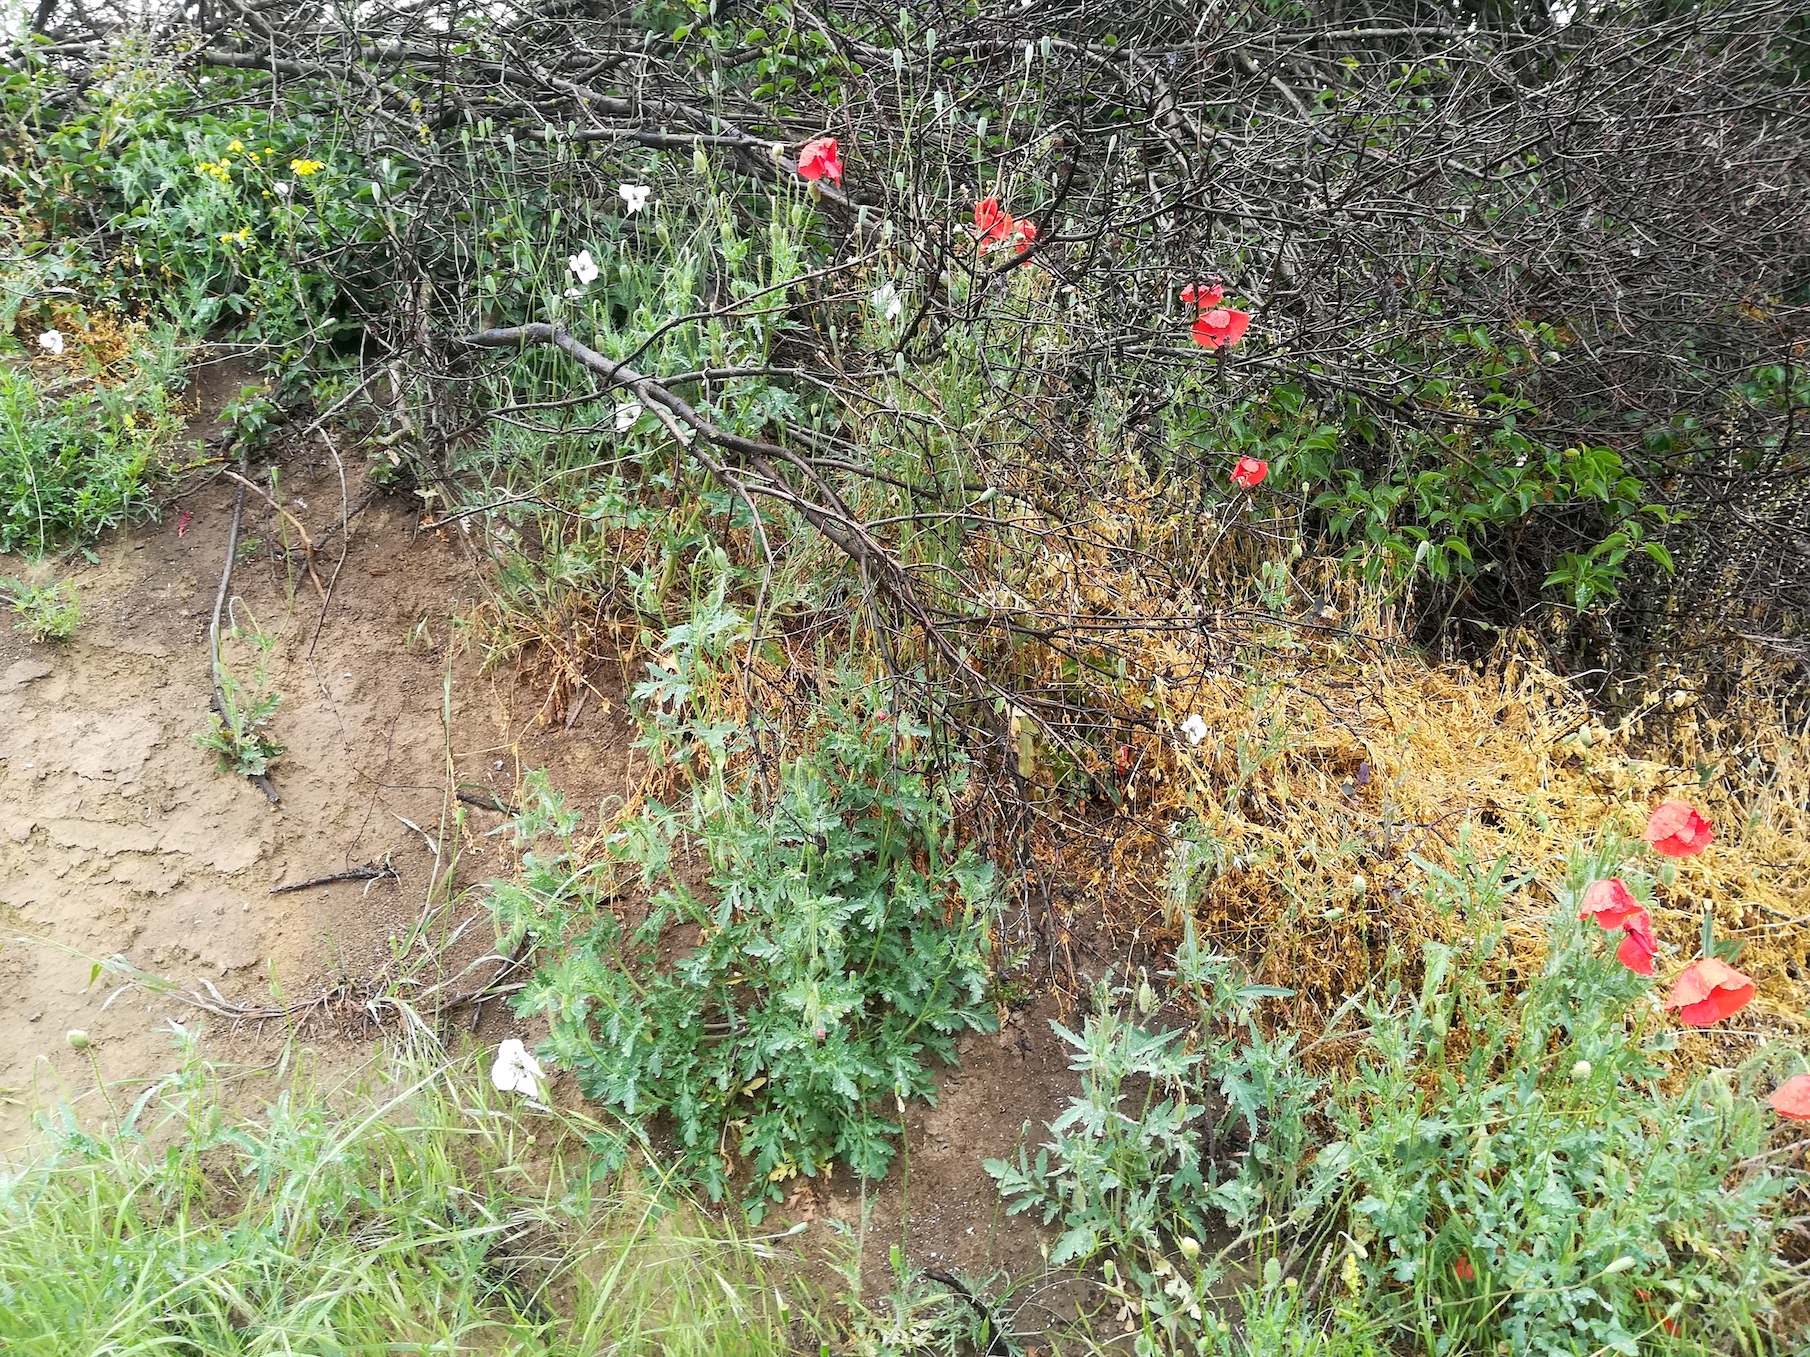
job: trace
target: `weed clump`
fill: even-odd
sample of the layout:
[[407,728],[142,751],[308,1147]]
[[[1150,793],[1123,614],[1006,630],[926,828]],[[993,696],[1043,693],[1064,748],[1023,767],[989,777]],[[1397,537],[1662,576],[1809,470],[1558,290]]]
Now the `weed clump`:
[[17,616],[14,629],[23,632],[35,643],[67,641],[72,638],[81,620],[80,602],[72,582],[64,581],[45,584],[34,584],[22,579],[0,580],[0,598],[4,598]]
[[[522,880],[497,886],[491,899],[507,944],[532,936],[545,960],[517,1005],[552,1024],[546,1051],[576,1074],[585,1093],[637,1126],[659,1117],[668,1120],[680,1162],[713,1199],[745,1175],[752,1215],[784,1196],[789,1178],[822,1175],[837,1160],[865,1178],[883,1175],[892,1159],[904,1104],[932,1092],[932,1065],[953,1059],[959,1033],[993,1027],[987,996],[992,867],[951,839],[949,799],[961,789],[960,769],[940,772],[927,755],[927,729],[881,711],[858,689],[827,702],[770,784],[753,775],[706,778],[678,808],[651,802],[616,823],[597,862],[584,862],[572,837],[577,821],[542,781],[535,784],[515,830],[524,853]],[[644,916],[625,927],[610,906],[631,884],[651,892]],[[550,854],[530,846],[550,834]]]

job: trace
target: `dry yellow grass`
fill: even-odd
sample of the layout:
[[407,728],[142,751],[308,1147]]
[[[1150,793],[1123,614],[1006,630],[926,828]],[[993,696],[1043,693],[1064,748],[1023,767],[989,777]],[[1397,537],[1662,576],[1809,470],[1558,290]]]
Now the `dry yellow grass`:
[[[1512,971],[1538,965],[1550,912],[1572,848],[1614,838],[1626,844],[1626,872],[1659,877],[1663,862],[1637,841],[1651,806],[1666,798],[1690,799],[1715,820],[1718,839],[1703,855],[1677,863],[1673,881],[1655,881],[1655,924],[1668,949],[1655,984],[1658,993],[1697,949],[1703,908],[1712,905],[1717,934],[1743,942],[1739,964],[1760,986],[1749,1012],[1707,1040],[1738,1047],[1745,1031],[1805,1033],[1810,961],[1810,740],[1758,712],[1741,721],[1700,722],[1688,705],[1605,730],[1573,687],[1524,656],[1508,655],[1481,673],[1404,654],[1364,657],[1343,644],[1307,643],[1284,665],[1273,646],[1258,677],[1225,672],[1164,688],[1162,730],[1136,741],[1135,773],[1122,783],[1136,822],[1123,821],[1084,871],[1053,817],[1039,842],[1039,854],[1059,861],[1101,917],[1152,926],[1179,922],[1165,888],[1175,824],[1196,816],[1211,850],[1192,912],[1203,941],[1244,959],[1259,979],[1298,991],[1277,1016],[1311,1038],[1334,1007],[1379,971],[1392,945],[1411,960],[1422,940],[1455,938],[1464,930],[1463,908],[1441,907],[1428,868],[1452,870],[1464,859],[1535,877],[1509,904],[1505,965]],[[1195,745],[1179,729],[1190,715],[1199,715],[1208,733]]]

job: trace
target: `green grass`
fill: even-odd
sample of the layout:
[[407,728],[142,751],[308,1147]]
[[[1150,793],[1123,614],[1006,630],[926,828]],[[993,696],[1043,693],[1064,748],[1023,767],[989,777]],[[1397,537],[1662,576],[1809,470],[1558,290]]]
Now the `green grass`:
[[80,604],[73,583],[67,581],[35,584],[23,579],[0,579],[0,600],[6,603],[17,617],[13,629],[26,633],[35,643],[66,641],[73,636],[81,620]]
[[79,1129],[66,1111],[48,1130],[49,1149],[28,1168],[0,1177],[0,1351],[32,1357],[72,1354],[359,1354],[489,1352],[553,1357],[608,1352],[752,1356],[788,1350],[784,1312],[760,1274],[762,1245],[700,1229],[689,1212],[652,1210],[646,1198],[604,1188],[580,1165],[568,1173],[562,1154],[566,1122],[506,1105],[467,1066],[420,1053],[396,1058],[357,1088],[334,1090],[300,1080],[252,1116],[229,1111],[232,1082],[203,1060],[185,1032],[181,1067],[130,1105],[114,1090],[121,1126],[104,1134]]
[[150,486],[167,449],[182,427],[174,393],[181,363],[172,338],[163,332],[141,344],[122,365],[124,373],[48,377],[23,367],[0,366],[0,552],[19,551],[34,555],[89,540],[150,510]]

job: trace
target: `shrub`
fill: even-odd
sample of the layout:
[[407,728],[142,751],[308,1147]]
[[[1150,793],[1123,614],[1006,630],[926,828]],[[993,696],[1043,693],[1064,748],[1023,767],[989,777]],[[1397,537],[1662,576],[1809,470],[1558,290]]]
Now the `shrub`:
[[[670,1117],[682,1165],[715,1198],[723,1194],[738,1156],[751,1176],[751,1209],[783,1196],[782,1181],[841,1160],[865,1177],[886,1172],[904,1101],[931,1092],[930,1061],[951,1059],[958,1032],[991,1027],[984,991],[992,869],[950,835],[950,799],[962,785],[959,769],[938,776],[921,727],[876,709],[871,691],[844,689],[817,711],[803,747],[779,759],[776,781],[706,779],[678,809],[651,803],[609,837],[601,863],[583,863],[572,836],[577,821],[541,780],[534,784],[515,832],[524,850],[522,881],[496,886],[492,900],[507,943],[530,935],[543,950],[543,965],[519,999],[520,1012],[544,1015],[552,1026],[545,1053],[576,1072],[585,1093],[638,1125],[659,1114]],[[616,868],[628,868],[653,893],[645,920],[625,930],[607,904],[626,882]],[[680,874],[693,853],[706,865],[702,890]],[[724,728],[698,728],[693,738],[723,740]],[[530,847],[543,835],[554,842],[550,854]]]
[[[1085,1260],[1108,1248],[1130,1256],[1134,1273],[1180,1238],[1197,1242],[1211,1231],[1213,1210],[1237,1226],[1257,1219],[1275,1181],[1289,1182],[1304,1149],[1307,1102],[1317,1084],[1294,1064],[1291,1038],[1269,1039],[1253,1021],[1259,999],[1288,991],[1247,983],[1234,962],[1200,950],[1190,928],[1178,953],[1173,997],[1194,1010],[1196,1022],[1190,1029],[1150,1032],[1126,1009],[1154,1012],[1158,997],[1147,980],[1134,988],[1101,987],[1081,1035],[1052,1022],[1056,1034],[1078,1052],[1071,1066],[1082,1074],[1083,1094],[1049,1127],[1053,1137],[1032,1159],[1021,1149],[1017,1163],[988,1161],[1011,1213],[1037,1211],[1045,1223],[1060,1218],[1065,1230],[1050,1252],[1053,1265]],[[1249,1147],[1228,1175],[1208,1147],[1232,1134],[1242,1134]],[[1222,1109],[1216,1123],[1204,1119],[1209,1103]],[[1243,1042],[1226,1035],[1243,1029]]]

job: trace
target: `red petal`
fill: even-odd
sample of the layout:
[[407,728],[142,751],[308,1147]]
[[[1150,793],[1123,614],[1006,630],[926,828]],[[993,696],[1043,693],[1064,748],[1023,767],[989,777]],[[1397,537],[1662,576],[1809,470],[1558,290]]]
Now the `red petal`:
[[834,137],[823,137],[807,142],[799,152],[798,174],[802,178],[811,182],[828,177],[834,183],[839,184],[842,177],[842,166],[839,159],[838,143]]
[[1012,218],[1001,209],[997,198],[989,197],[976,203],[974,211],[974,224],[983,241],[997,241],[1003,239],[1012,229]]
[[1691,1026],[1706,1027],[1737,1012],[1753,999],[1757,987],[1750,978],[1715,958],[1706,958],[1690,964],[1677,978],[1665,1008],[1678,1010],[1680,1020]]
[[1268,462],[1247,456],[1239,458],[1230,476],[1238,484],[1247,489],[1253,489],[1263,481],[1267,474]]
[[1224,312],[1205,312],[1198,317],[1191,327],[1191,335],[1195,344],[1208,349],[1216,349],[1228,343],[1227,333],[1224,329],[1211,323],[1211,317]]
[[1631,928],[1625,932],[1616,954],[1618,960],[1631,971],[1644,976],[1653,975],[1656,950],[1655,941],[1650,933],[1642,933]]
[[1810,1074],[1798,1074],[1787,1080],[1774,1091],[1769,1100],[1770,1106],[1780,1115],[1791,1120],[1810,1121]]
[[1654,809],[1641,837],[1663,855],[1678,857],[1694,855],[1708,845],[1714,838],[1712,824],[1687,802],[1666,800]]
[[1579,918],[1593,918],[1604,929],[1619,928],[1629,916],[1641,908],[1621,878],[1613,877],[1596,881],[1586,890],[1581,903]]

